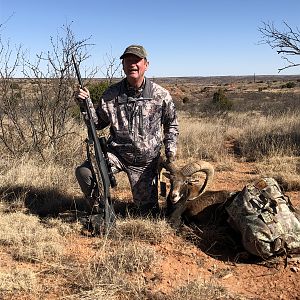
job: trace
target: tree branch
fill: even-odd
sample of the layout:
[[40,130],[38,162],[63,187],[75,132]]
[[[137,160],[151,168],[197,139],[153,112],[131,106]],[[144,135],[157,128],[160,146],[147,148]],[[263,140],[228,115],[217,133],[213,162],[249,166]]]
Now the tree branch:
[[286,29],[284,30],[279,30],[275,27],[273,23],[269,23],[263,22],[263,26],[258,28],[259,31],[262,35],[262,40],[259,42],[262,44],[267,44],[273,49],[277,49],[276,52],[282,55],[282,59],[286,60],[289,64],[283,67],[278,69],[279,72],[285,69],[299,66],[300,64],[290,61],[286,56],[300,55],[300,33],[298,28],[292,29],[285,21],[283,23]]

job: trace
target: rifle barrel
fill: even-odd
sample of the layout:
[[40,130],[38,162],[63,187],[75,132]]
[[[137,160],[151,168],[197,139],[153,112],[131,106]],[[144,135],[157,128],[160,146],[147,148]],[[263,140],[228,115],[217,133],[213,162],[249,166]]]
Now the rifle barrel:
[[[117,184],[111,184],[110,172],[108,161],[105,156],[105,148],[102,148],[98,137],[96,131],[96,129],[92,114],[89,103],[90,98],[84,99],[85,112],[87,115],[87,120],[86,124],[88,128],[88,132],[89,140],[91,140],[94,148],[94,153],[96,161],[97,166],[97,170],[99,170],[102,184],[96,183],[99,189],[102,185],[103,190],[103,194],[105,207],[105,221],[104,219],[105,227],[105,232],[108,233],[110,227],[114,225],[115,221],[115,215],[113,207],[111,201],[110,196],[110,192],[109,188],[114,186]],[[83,83],[79,69],[77,64],[76,59],[74,54],[72,54],[72,59],[78,81],[81,89],[83,87]]]
[[76,74],[80,87],[81,88],[83,88],[83,83],[79,69],[77,64],[76,59],[74,54],[72,54],[72,59]]

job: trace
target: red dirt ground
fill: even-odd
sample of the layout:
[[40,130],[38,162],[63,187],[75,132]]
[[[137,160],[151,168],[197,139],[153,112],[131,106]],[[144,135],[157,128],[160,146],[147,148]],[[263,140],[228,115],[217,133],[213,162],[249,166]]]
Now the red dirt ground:
[[[199,277],[206,281],[214,281],[219,283],[228,289],[233,294],[246,297],[250,299],[300,299],[300,260],[289,261],[288,265],[285,267],[283,258],[271,267],[264,264],[250,263],[242,263],[235,260],[225,260],[204,252],[195,244],[187,243],[183,250],[182,241],[180,237],[174,238],[155,246],[158,253],[162,254],[164,258],[158,265],[155,271],[145,275],[145,279],[154,290],[167,293],[180,284],[194,279]],[[244,185],[256,177],[254,170],[254,166],[250,163],[233,163],[232,171],[224,171],[216,172],[214,182],[209,189],[216,190],[225,189],[231,191],[242,189]],[[69,255],[74,256],[79,260],[83,262],[93,255],[92,238],[78,236],[70,241],[70,246],[67,251]],[[13,260],[2,246],[0,249],[0,256],[1,264],[0,271],[17,267],[22,267],[20,263]],[[63,278],[59,285],[54,290],[50,289],[47,299],[60,299],[62,294],[67,292],[63,286]],[[291,198],[292,203],[296,206],[300,206],[300,192],[287,193]],[[56,285],[59,281],[52,276],[48,276],[46,271],[44,282],[51,284],[52,279]],[[30,267],[38,271],[39,267],[28,263],[23,265],[26,268]],[[18,295],[18,299],[36,299],[23,295]],[[17,299],[15,298],[5,298],[8,299]]]
[[[211,280],[215,280],[234,294],[247,297],[251,299],[300,299],[300,259],[294,259],[289,261],[286,267],[284,258],[281,258],[272,264],[244,263],[233,261],[224,261],[213,256],[205,253],[200,249],[193,245],[189,245],[185,250],[180,252],[176,250],[176,242],[174,239],[173,243],[165,244],[158,246],[160,252],[167,256],[161,267],[162,281],[158,284],[157,288],[162,291],[167,291],[175,287],[180,282],[190,280],[198,276],[207,281]],[[228,171],[216,172],[213,185],[209,189],[216,190],[220,190],[224,189],[229,191],[240,190],[248,183],[258,177],[255,175],[254,165],[250,163],[234,163],[232,171]],[[288,195],[295,206],[300,206],[300,192],[289,192]]]

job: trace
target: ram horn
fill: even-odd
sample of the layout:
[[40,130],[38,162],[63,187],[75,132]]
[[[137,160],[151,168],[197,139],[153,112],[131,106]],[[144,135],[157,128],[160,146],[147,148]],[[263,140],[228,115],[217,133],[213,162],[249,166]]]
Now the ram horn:
[[190,163],[182,167],[181,170],[180,170],[183,175],[188,177],[193,175],[194,173],[199,172],[204,172],[208,174],[208,176],[212,177],[214,174],[214,170],[213,165],[205,161],[199,161],[197,162]]
[[178,172],[178,168],[176,167],[174,163],[168,163],[164,160],[161,160],[160,165],[161,168],[163,168],[171,174],[173,175],[177,173]]
[[202,172],[206,174],[206,177],[202,186],[199,186],[197,196],[201,195],[205,190],[209,182],[212,181],[214,174],[214,167],[209,163],[205,161],[197,161],[199,162],[190,163],[182,167],[180,171],[183,176],[189,177],[198,172]]

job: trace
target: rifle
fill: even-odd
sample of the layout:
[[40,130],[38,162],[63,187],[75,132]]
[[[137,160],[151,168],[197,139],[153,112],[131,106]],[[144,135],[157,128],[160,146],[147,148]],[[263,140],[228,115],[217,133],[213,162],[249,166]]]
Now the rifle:
[[[98,204],[99,206],[101,199],[104,203],[104,232],[106,235],[115,224],[116,217],[110,195],[110,187],[114,188],[117,184],[115,178],[111,169],[111,165],[108,158],[106,140],[104,136],[98,138],[95,125],[89,103],[91,100],[87,98],[84,101],[84,106],[81,111],[87,125],[88,137],[86,140],[87,146],[87,158],[90,162],[94,185],[92,191],[92,195],[97,195]],[[102,219],[99,223],[99,219],[95,216],[91,216],[90,222],[92,226],[95,234],[101,234],[103,229]],[[83,88],[83,84],[79,69],[74,55],[73,53],[72,59],[78,81],[81,89]],[[96,225],[93,224],[93,220],[94,222]]]

